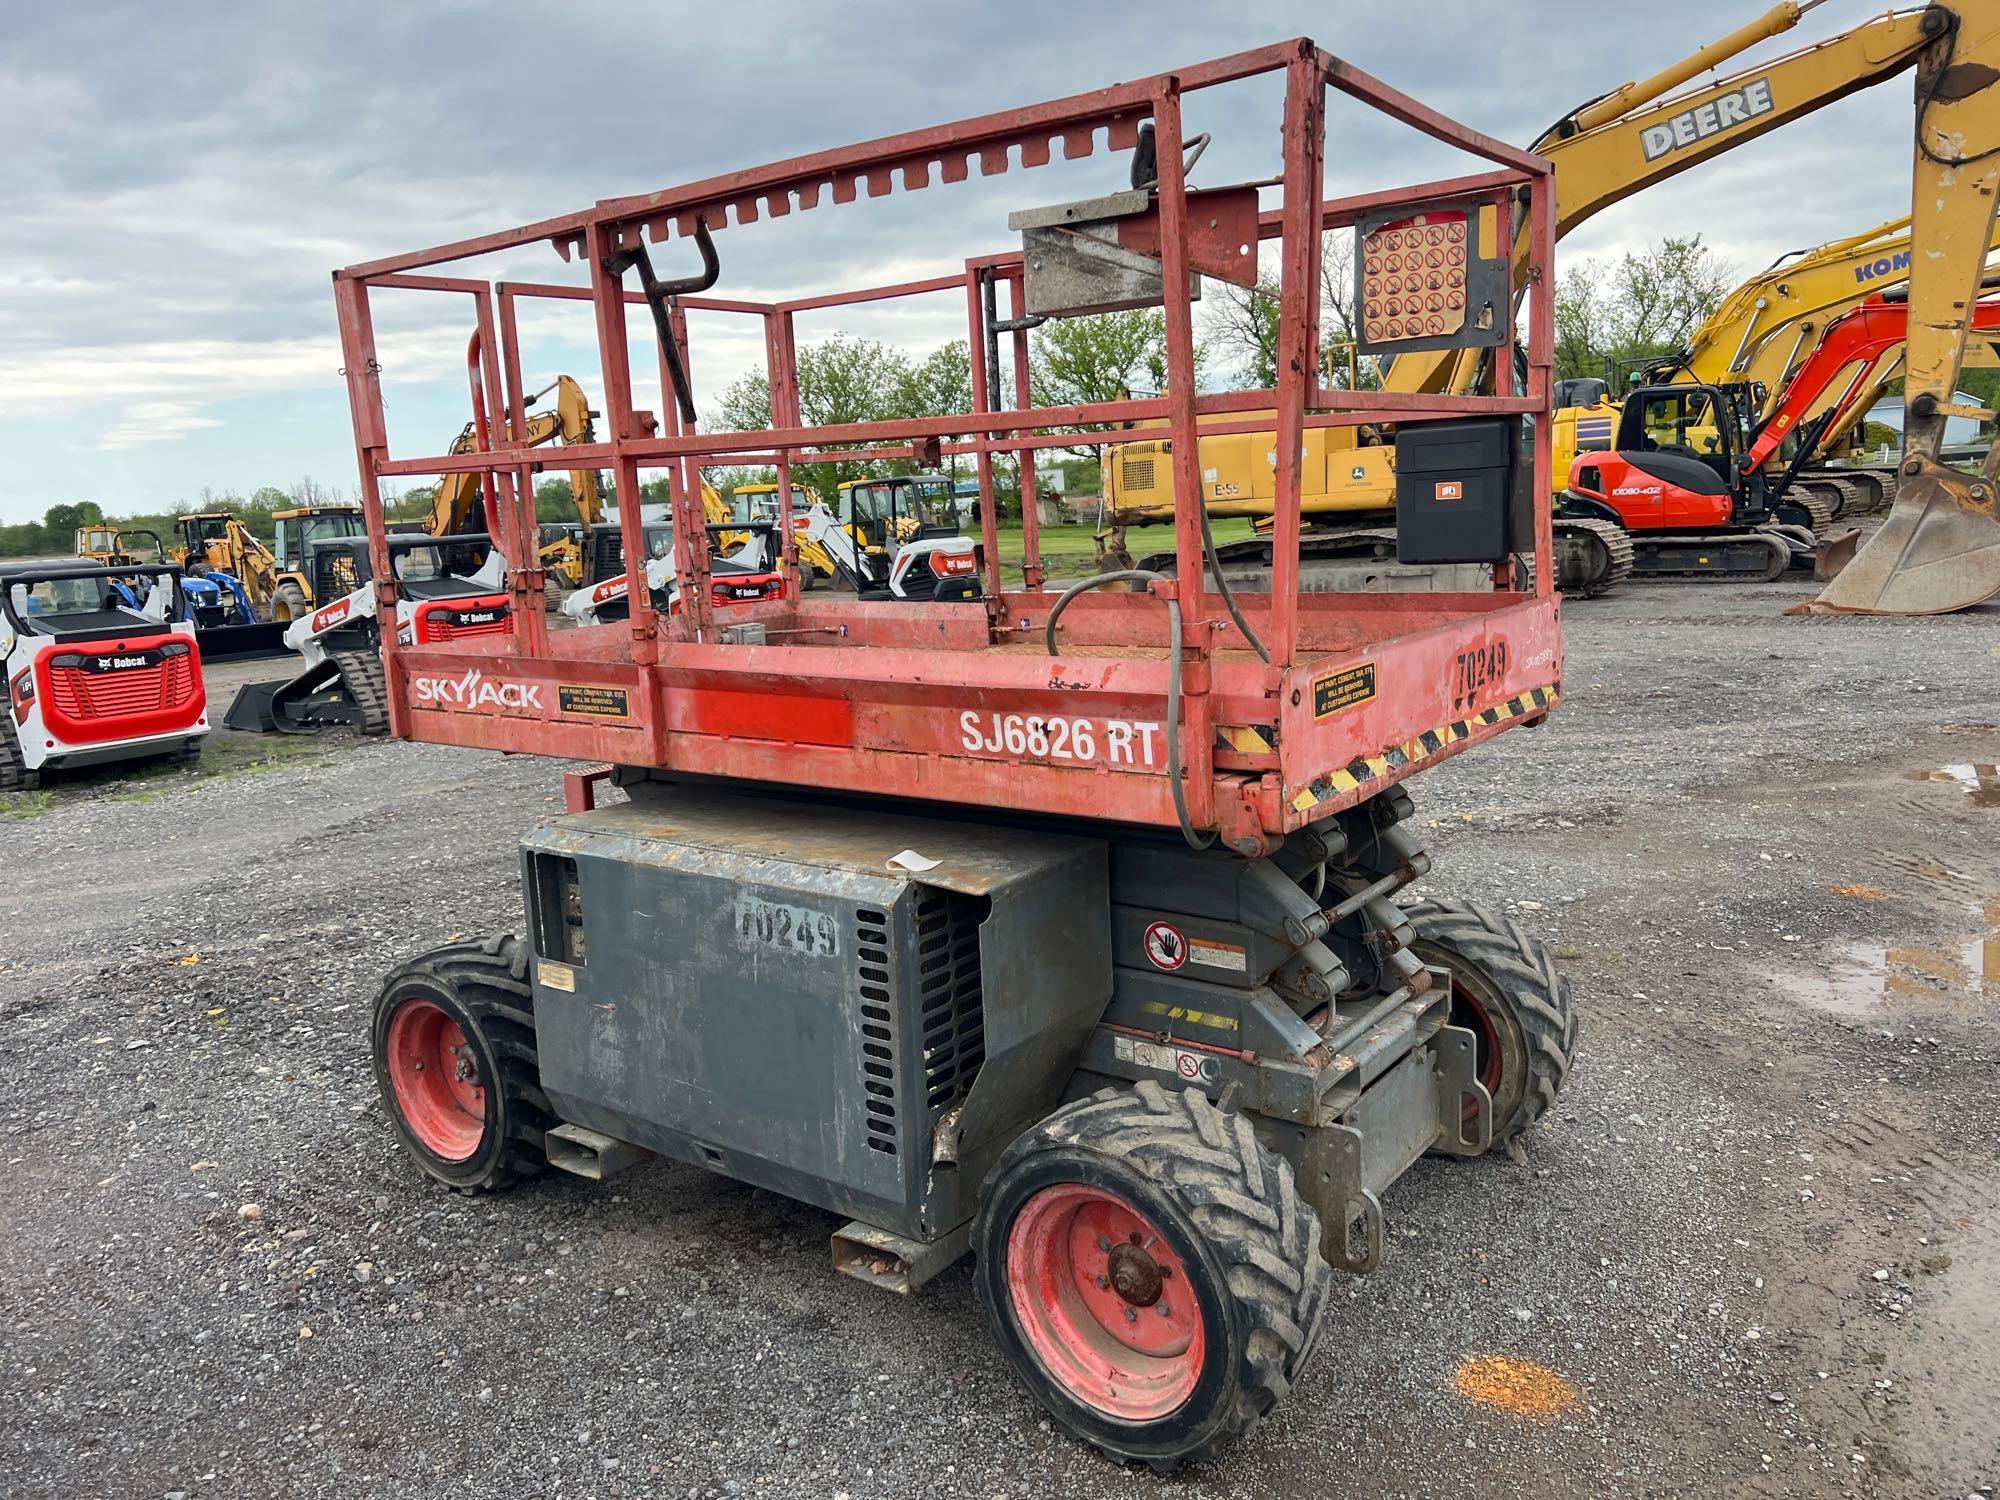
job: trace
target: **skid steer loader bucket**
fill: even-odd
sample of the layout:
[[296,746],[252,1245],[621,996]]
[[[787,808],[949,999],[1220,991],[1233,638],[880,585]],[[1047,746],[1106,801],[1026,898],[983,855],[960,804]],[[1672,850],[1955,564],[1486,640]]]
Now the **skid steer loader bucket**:
[[1992,476],[1968,474],[1919,457],[1910,461],[1887,520],[1817,598],[1789,611],[1794,613],[1833,612],[1885,615],[1926,615],[1964,610],[2000,594],[2000,501]]

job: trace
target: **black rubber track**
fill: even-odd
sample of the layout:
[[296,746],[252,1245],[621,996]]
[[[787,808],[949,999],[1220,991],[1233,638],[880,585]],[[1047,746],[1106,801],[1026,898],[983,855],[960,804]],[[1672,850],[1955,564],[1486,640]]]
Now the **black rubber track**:
[[1553,524],[1555,538],[1559,544],[1564,535],[1586,535],[1593,539],[1604,561],[1603,569],[1581,588],[1564,590],[1565,597],[1594,598],[1603,595],[1630,576],[1634,563],[1634,551],[1631,537],[1623,528],[1607,521],[1578,517],[1556,519]]
[[329,652],[329,659],[339,670],[350,697],[362,714],[360,732],[369,735],[387,734],[389,727],[385,677],[380,657],[372,651]]
[[[467,1192],[503,1190],[546,1166],[545,1132],[558,1122],[540,1082],[532,988],[527,977],[529,950],[511,933],[482,940],[455,942],[408,960],[389,973],[376,1004],[372,1034],[376,1080],[390,1116],[407,1148],[429,1175]],[[456,1011],[488,1079],[488,1137],[466,1163],[441,1162],[413,1139],[395,1103],[384,1057],[388,1018],[399,1001],[413,993],[442,1003],[448,1011]]]
[[[1199,1091],[1170,1089],[1150,1081],[1106,1090],[1057,1111],[1014,1142],[987,1177],[972,1241],[979,1257],[975,1283],[995,1336],[1023,1381],[1066,1428],[1116,1457],[1143,1461],[1163,1472],[1214,1451],[1248,1432],[1289,1390],[1313,1351],[1329,1302],[1333,1272],[1321,1255],[1319,1217],[1297,1191],[1289,1163],[1262,1147],[1245,1115],[1224,1112]],[[1210,1294],[1230,1304],[1208,1309],[1220,1315],[1225,1365],[1212,1365],[1181,1410],[1144,1425],[1113,1421],[1074,1401],[1045,1372],[1014,1324],[1004,1252],[1015,1211],[1027,1200],[1022,1186],[1081,1180],[1135,1195],[1133,1203],[1173,1238],[1163,1216],[1194,1241],[1190,1275],[1214,1274]]]
[[1780,514],[1787,508],[1795,507],[1805,512],[1807,519],[1802,523],[1794,520],[1794,524],[1805,524],[1816,535],[1824,535],[1833,523],[1835,508],[1833,501],[1825,495],[1795,486],[1779,503]]
[[1405,911],[1418,934],[1411,950],[1427,962],[1454,967],[1459,960],[1478,968],[1507,1010],[1495,1023],[1511,1022],[1518,1029],[1520,1046],[1514,1076],[1503,1078],[1496,1092],[1492,1139],[1497,1146],[1510,1141],[1549,1111],[1567,1079],[1578,1045],[1578,1024],[1568,979],[1557,971],[1551,950],[1509,918],[1478,904],[1425,900]]
[[10,715],[0,716],[0,795],[35,791],[40,787],[40,771],[27,768],[16,728]]

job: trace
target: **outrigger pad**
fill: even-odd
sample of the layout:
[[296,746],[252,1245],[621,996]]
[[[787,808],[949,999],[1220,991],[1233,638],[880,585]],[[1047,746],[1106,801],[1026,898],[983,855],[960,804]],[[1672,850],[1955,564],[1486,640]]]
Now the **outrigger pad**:
[[1905,476],[1887,520],[1819,596],[1787,613],[1837,612],[1879,615],[1926,615],[1964,610],[2000,594],[2000,500],[1994,481],[1919,458],[1917,472]]

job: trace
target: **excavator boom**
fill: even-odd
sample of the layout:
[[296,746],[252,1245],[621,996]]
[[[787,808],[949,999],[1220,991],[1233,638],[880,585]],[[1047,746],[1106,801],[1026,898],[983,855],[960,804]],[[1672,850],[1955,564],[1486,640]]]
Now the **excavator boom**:
[[[1836,422],[1871,392],[1870,376],[1884,358],[1906,342],[1909,309],[1905,303],[1875,300],[1856,307],[1834,322],[1793,378],[1781,392],[1746,450],[1745,469],[1761,468],[1773,458],[1788,435],[1830,409]],[[1966,325],[1978,333],[2000,332],[2000,300],[1975,304]]]
[[[1882,15],[1814,45],[1676,93],[1670,91],[1760,42],[1791,29],[1820,0],[1776,5],[1762,17],[1642,82],[1627,84],[1563,117],[1530,147],[1557,165],[1559,238],[1597,213],[1644,189],[1907,69],[1934,38],[1953,30],[1954,8],[1939,4]],[[1407,392],[1474,391],[1481,364],[1474,351],[1397,357],[1384,381],[1387,389]],[[1516,238],[1517,273],[1525,267],[1528,250],[1524,232]]]
[[1956,27],[1928,50],[1917,69],[1912,231],[1916,251],[1910,268],[1905,346],[1903,477],[1891,515],[1808,609],[1875,614],[1932,614],[1964,609],[2000,594],[2000,497],[1996,484],[2000,444],[1990,450],[1982,474],[1966,474],[1938,461],[1949,416],[1993,414],[1953,404],[1969,329],[1977,316],[1977,301],[2000,194],[2000,0],[1959,0]]

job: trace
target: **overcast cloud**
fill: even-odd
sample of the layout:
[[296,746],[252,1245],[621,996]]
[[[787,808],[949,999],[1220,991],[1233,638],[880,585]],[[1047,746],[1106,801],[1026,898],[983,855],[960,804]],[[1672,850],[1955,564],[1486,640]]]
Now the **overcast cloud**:
[[[244,490],[310,475],[351,490],[355,471],[327,278],[334,267],[575,210],[595,200],[1093,87],[1301,33],[1475,127],[1521,144],[1581,100],[1654,70],[1757,15],[1764,0],[1580,7],[1570,0],[1305,3],[987,4],[481,4],[14,4],[0,55],[0,375],[13,451],[0,468],[0,520],[25,520],[59,500],[95,499],[113,512],[164,506],[207,487]],[[1562,258],[1607,254],[1698,229],[1737,271],[1907,211],[1910,85],[1902,78],[1856,96],[1603,214],[1565,241]],[[938,273],[1006,242],[1005,211],[1122,185],[1123,165],[1101,158],[726,232],[722,293],[756,297]],[[464,419],[462,308],[405,294],[379,314],[394,444],[403,453],[440,451]],[[1332,117],[1328,179],[1335,190],[1413,180],[1459,163],[1349,112]],[[926,349],[962,330],[962,305],[947,297],[893,311],[850,310],[801,329],[807,339],[841,328]],[[1199,182],[1270,171],[1274,118],[1252,103],[1189,120],[1219,137]],[[707,398],[762,354],[755,329],[709,318],[695,327],[697,380]],[[529,359],[544,377],[566,367],[597,388],[581,314],[558,308],[536,318]],[[1855,24],[1880,6],[1833,0],[1763,56]],[[508,260],[506,273],[576,281],[550,252]]]

